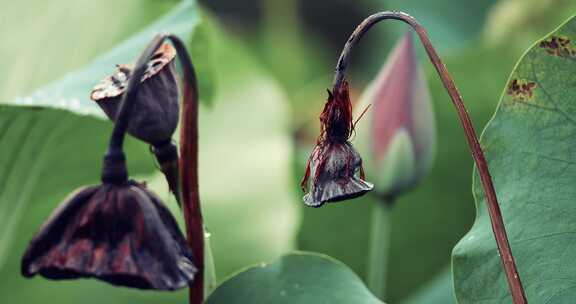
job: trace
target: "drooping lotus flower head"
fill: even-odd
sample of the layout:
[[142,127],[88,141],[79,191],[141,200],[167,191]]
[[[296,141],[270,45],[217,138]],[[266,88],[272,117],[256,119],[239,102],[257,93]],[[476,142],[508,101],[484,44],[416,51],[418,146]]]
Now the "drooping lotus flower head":
[[[170,141],[178,123],[179,113],[178,82],[175,71],[175,61],[176,51],[170,43],[164,43],[148,62],[142,81],[127,130],[129,134],[154,146],[159,146]],[[111,120],[115,121],[122,97],[126,89],[127,83],[133,70],[133,64],[119,64],[113,74],[107,77],[94,87],[90,95],[91,99],[97,103]]]
[[[148,62],[144,74],[141,79],[142,83],[136,96],[134,108],[126,131],[133,136],[151,145],[151,150],[154,154],[167,181],[170,189],[177,197],[179,192],[178,183],[179,178],[178,169],[178,156],[176,147],[171,141],[179,120],[179,97],[178,78],[175,71],[175,63],[176,51],[172,45],[164,42]],[[122,96],[126,90],[128,81],[132,75],[133,65],[119,64],[113,74],[105,78],[95,86],[90,95],[91,99],[95,101],[112,121],[116,121],[117,113],[120,107]]]
[[[161,200],[144,186],[129,179],[123,147],[123,141],[127,128],[136,136],[154,145],[162,142],[169,142],[178,119],[177,91],[174,95],[169,83],[175,78],[170,69],[161,72],[168,62],[155,63],[169,53],[171,48],[161,42],[169,36],[161,34],[155,37],[139,58],[133,74],[127,69],[120,67],[120,73],[108,79],[109,83],[93,93],[99,97],[111,99],[102,101],[105,112],[117,120],[103,163],[100,185],[81,188],[64,201],[32,239],[22,259],[21,270],[25,278],[39,274],[50,279],[96,278],[115,285],[144,289],[173,290],[188,286],[193,280],[197,269],[193,264],[193,255],[174,219]],[[173,149],[158,154],[177,158],[177,152]],[[127,86],[123,81],[121,74],[128,78]],[[150,85],[139,86],[141,79]],[[182,41],[170,35],[179,45]],[[165,98],[169,101],[159,101],[155,98]],[[153,53],[160,46],[160,52]],[[167,58],[174,59],[173,53]],[[190,62],[188,68],[193,69]]]
[[303,189],[308,190],[303,199],[305,204],[312,207],[319,207],[328,202],[337,202],[358,197],[373,189],[373,185],[365,181],[362,165],[362,159],[348,140],[354,129],[354,124],[352,120],[352,107],[349,95],[348,83],[343,82],[342,86],[333,92],[329,92],[329,96],[320,118],[321,124],[321,132],[316,145],[308,161],[306,172],[301,184]]
[[115,285],[143,289],[172,290],[185,287],[193,280],[196,269],[192,263],[192,254],[173,217],[158,197],[148,190],[144,186],[133,181],[129,181],[123,184],[108,183],[81,188],[69,196],[55,211],[32,240],[22,259],[22,273],[26,278],[39,274],[50,279],[96,278]]

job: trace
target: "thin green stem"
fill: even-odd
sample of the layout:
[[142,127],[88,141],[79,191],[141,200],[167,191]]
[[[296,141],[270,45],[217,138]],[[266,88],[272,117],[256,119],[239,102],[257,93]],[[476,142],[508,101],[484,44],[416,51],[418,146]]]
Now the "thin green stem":
[[387,265],[388,261],[391,235],[391,213],[392,199],[387,201],[379,200],[373,203],[371,226],[367,272],[367,285],[374,295],[383,300],[386,295],[387,273]]

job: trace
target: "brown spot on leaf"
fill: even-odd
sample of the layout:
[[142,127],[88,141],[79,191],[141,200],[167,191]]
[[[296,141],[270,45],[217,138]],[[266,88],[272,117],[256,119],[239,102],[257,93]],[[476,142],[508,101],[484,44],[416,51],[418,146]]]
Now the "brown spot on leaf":
[[571,44],[571,40],[567,37],[563,36],[551,36],[543,40],[539,43],[539,47],[545,49],[549,55],[561,57],[565,58],[576,57],[576,48]]
[[514,79],[508,84],[507,94],[519,99],[523,100],[530,99],[533,95],[533,91],[536,86],[536,83],[531,81],[518,79]]

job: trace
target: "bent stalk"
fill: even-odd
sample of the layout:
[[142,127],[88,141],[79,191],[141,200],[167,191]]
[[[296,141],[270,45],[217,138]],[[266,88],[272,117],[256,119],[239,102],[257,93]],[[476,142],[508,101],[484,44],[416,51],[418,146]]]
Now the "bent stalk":
[[184,44],[178,37],[170,34],[159,34],[152,40],[136,62],[134,70],[128,82],[127,88],[121,103],[107,153],[110,156],[123,156],[122,146],[130,117],[130,113],[137,95],[146,66],[151,57],[166,39],[170,40],[174,46],[182,66],[183,74],[183,96],[182,127],[180,135],[180,154],[181,198],[186,226],[187,239],[194,255],[193,261],[198,271],[189,287],[189,304],[202,304],[204,297],[204,230],[199,198],[198,185],[198,92],[195,71]]
[[501,259],[514,304],[521,304],[527,303],[525,294],[508,239],[502,216],[497,199],[489,169],[472,123],[462,99],[453,79],[431,43],[426,31],[413,17],[403,12],[391,11],[386,11],[369,16],[356,28],[347,41],[337,64],[334,82],[334,91],[338,90],[344,81],[346,69],[349,63],[351,51],[357,44],[362,36],[375,24],[381,21],[390,19],[403,21],[412,27],[418,35],[423,46],[442,81],[457,111],[458,116],[465,133],[468,144],[479,173],[486,197],[487,205],[494,235],[496,240]]

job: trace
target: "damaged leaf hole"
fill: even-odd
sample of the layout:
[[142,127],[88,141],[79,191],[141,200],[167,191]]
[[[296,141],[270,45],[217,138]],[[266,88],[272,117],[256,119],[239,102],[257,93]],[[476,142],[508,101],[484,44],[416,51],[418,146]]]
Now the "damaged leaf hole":
[[532,98],[534,93],[534,89],[536,88],[536,83],[532,81],[519,79],[513,79],[509,84],[507,90],[507,94],[511,96],[516,100],[524,101]]
[[551,36],[544,40],[539,43],[539,47],[545,49],[548,54],[559,57],[565,58],[569,58],[576,57],[576,48],[571,45],[571,41],[568,37],[564,36]]

